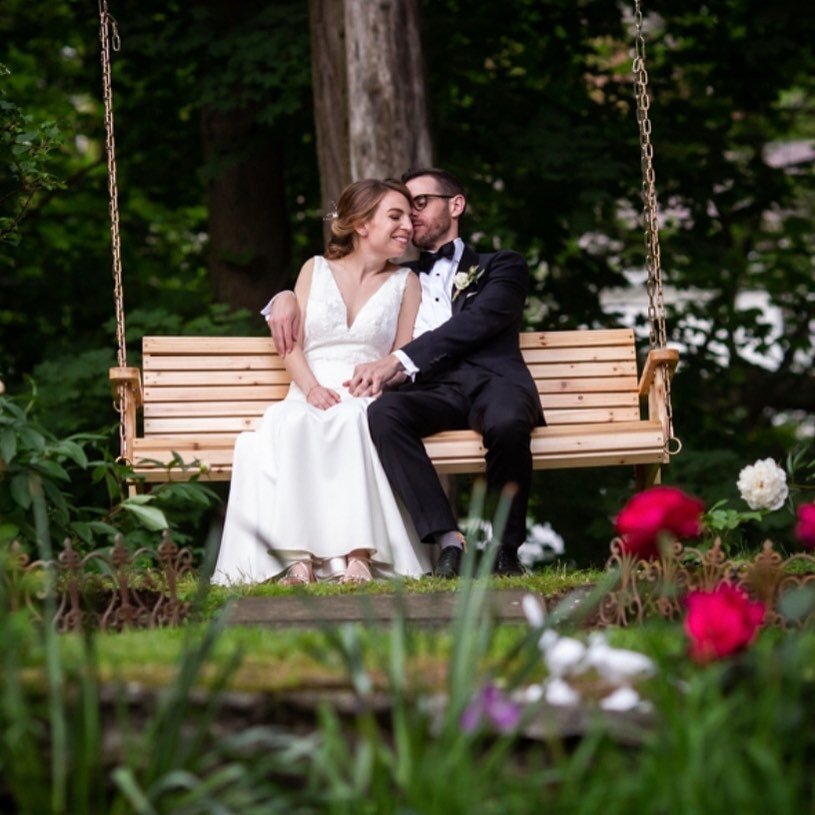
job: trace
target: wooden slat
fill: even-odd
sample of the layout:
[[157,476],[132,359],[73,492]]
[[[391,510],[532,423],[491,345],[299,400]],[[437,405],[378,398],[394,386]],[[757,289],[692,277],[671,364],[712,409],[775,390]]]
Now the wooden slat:
[[[262,415],[266,408],[273,403],[268,400],[242,401],[170,402],[148,402],[144,408],[144,418],[218,416],[253,416]],[[561,393],[545,394],[542,398],[542,407],[547,411],[562,409],[619,408],[635,408],[638,419],[639,399],[636,393],[628,391],[607,393]]]
[[[203,433],[236,433],[255,429],[262,415],[262,411],[246,416],[231,415],[212,417],[145,418],[143,431],[150,436],[191,434],[197,436]],[[547,410],[546,417],[548,425],[603,424],[635,421],[638,417],[638,412],[632,408],[609,409],[604,408],[579,410]]]
[[[213,337],[191,336],[144,336],[142,345],[144,354],[199,354],[231,355],[264,353],[275,354],[274,345],[270,337]],[[519,335],[521,348],[556,348],[577,347],[582,348],[607,345],[634,345],[634,335],[632,329],[589,329],[581,330],[539,332],[523,332]]]
[[[532,364],[527,366],[534,379],[575,378],[630,376],[636,378],[637,374],[636,361],[595,361],[564,363],[540,364]],[[145,384],[147,380],[145,373]]]
[[216,416],[261,416],[272,403],[268,401],[259,400],[255,401],[192,402],[156,402],[145,405],[144,418],[158,418]]
[[553,408],[594,407],[612,407],[639,406],[639,398],[637,394],[629,390],[609,393],[572,393],[568,392],[554,393],[548,393],[541,395],[542,407],[546,410]]
[[205,400],[209,401],[264,400],[270,403],[284,398],[290,389],[288,385],[265,385],[261,386],[223,386],[202,388],[198,387],[151,387],[145,388],[145,402],[185,402]]
[[634,345],[633,329],[605,329],[603,330],[585,330],[542,332],[521,332],[520,337],[520,349],[531,348],[542,348],[588,347],[610,345]]
[[254,429],[260,420],[261,415],[246,417],[231,416],[221,417],[195,417],[151,419],[145,418],[144,425],[145,434],[154,435],[168,434],[175,435],[192,434],[197,436],[202,433],[238,433]]
[[276,354],[273,342],[270,337],[213,337],[191,336],[144,336],[142,344],[143,354],[176,354],[183,355],[187,354],[200,355],[205,354],[224,355],[257,354],[261,353]]
[[572,362],[615,360],[636,360],[636,354],[633,344],[590,347],[542,348],[528,348],[522,349],[522,356],[527,364],[541,363]]
[[212,370],[180,371],[151,371],[145,370],[143,380],[145,388],[152,386],[168,387],[179,386],[188,386],[233,385],[237,387],[260,385],[290,385],[290,377],[285,370],[222,371]]
[[168,371],[221,370],[285,370],[283,360],[276,355],[262,354],[226,356],[216,356],[148,355],[144,357],[143,365],[144,371]]
[[619,408],[613,409],[599,408],[597,409],[576,409],[566,410],[548,409],[545,414],[547,424],[551,426],[562,424],[602,424],[635,421],[639,419],[639,408]]
[[626,377],[601,377],[585,379],[557,379],[549,380],[543,379],[535,381],[540,394],[569,392],[570,393],[587,393],[631,391],[636,385],[636,376]]

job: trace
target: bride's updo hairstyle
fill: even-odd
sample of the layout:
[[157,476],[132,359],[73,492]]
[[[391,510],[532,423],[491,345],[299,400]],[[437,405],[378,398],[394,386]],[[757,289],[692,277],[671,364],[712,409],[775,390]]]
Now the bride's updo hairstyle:
[[402,183],[393,179],[364,179],[350,184],[342,192],[336,206],[336,210],[325,217],[330,223],[331,233],[326,250],[325,257],[330,260],[342,258],[354,250],[357,239],[356,228],[370,219],[374,214],[379,204],[388,192],[393,191],[398,192],[406,198],[409,206],[413,202],[408,188]]

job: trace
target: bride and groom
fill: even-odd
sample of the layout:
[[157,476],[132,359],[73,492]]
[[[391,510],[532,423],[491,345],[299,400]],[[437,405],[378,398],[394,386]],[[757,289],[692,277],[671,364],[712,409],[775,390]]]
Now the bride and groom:
[[[421,438],[440,431],[471,428],[484,435],[488,488],[497,492],[511,485],[514,495],[494,567],[498,574],[521,574],[516,552],[526,535],[526,513],[532,473],[530,433],[543,419],[536,388],[520,354],[518,337],[529,280],[524,258],[512,251],[477,254],[458,237],[467,197],[458,181],[444,170],[430,169],[406,173],[402,182],[369,180],[352,183],[339,199],[325,256],[312,257],[302,268],[293,293],[280,293],[265,310],[275,343],[293,382],[286,399],[268,409],[256,432],[241,434],[235,448],[232,485],[221,547],[213,579],[219,583],[258,582],[282,575],[281,582],[295,584],[333,578],[354,582],[397,575],[418,577],[431,571],[431,546],[440,547],[434,573],[454,578],[460,570],[464,541],[438,476],[425,451]],[[404,254],[410,240],[421,250],[419,261],[399,266],[389,260]]]

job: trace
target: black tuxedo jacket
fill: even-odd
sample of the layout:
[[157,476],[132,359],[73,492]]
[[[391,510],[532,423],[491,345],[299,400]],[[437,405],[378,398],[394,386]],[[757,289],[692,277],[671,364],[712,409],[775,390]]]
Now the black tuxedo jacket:
[[517,252],[507,250],[479,255],[466,245],[457,272],[467,272],[474,266],[484,271],[469,287],[459,292],[452,302],[452,317],[436,329],[425,333],[403,346],[401,350],[418,366],[422,381],[464,363],[487,369],[492,375],[507,380],[508,385],[520,387],[538,408],[538,424],[545,424],[535,383],[521,355],[518,336],[522,325],[524,307],[529,287],[529,272],[524,258]]

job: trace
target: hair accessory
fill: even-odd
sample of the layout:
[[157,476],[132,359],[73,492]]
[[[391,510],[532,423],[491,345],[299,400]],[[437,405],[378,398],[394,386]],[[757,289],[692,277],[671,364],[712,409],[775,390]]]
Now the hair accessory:
[[323,217],[323,221],[329,222],[334,220],[338,218],[337,206],[335,202],[331,200],[328,210]]

